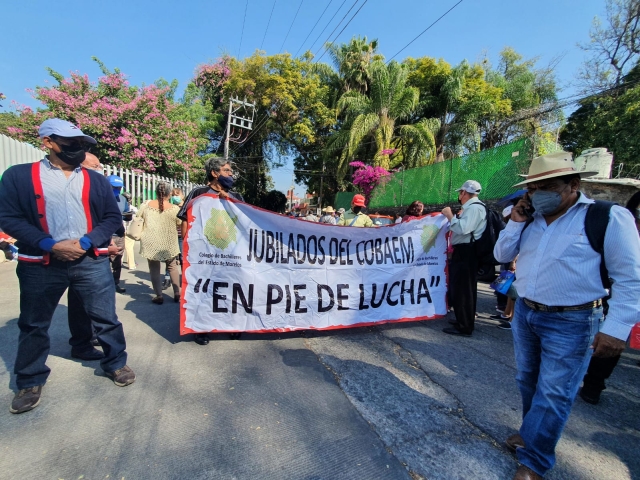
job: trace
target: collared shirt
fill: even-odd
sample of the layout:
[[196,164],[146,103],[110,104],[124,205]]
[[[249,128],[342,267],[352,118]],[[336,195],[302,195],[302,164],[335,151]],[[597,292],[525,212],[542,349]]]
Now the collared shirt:
[[467,243],[471,243],[472,233],[475,240],[479,239],[486,228],[486,210],[481,201],[477,197],[473,197],[462,205],[463,212],[459,217],[455,216],[451,219],[449,229],[452,233],[451,240],[452,245]]
[[[586,235],[584,224],[587,210],[592,200],[580,194],[577,203],[570,207],[565,214],[548,225],[542,215],[536,212],[532,223],[524,230],[525,222],[510,221],[501,233],[494,249],[494,255],[499,262],[509,262],[518,255],[516,280],[514,284],[519,296],[549,306],[571,306],[584,304],[604,297],[607,293],[602,284],[600,274],[601,255],[593,250]],[[626,340],[633,325],[640,320],[640,239],[632,214],[623,207],[612,206],[604,243],[604,256],[609,275],[613,281],[612,295],[606,320],[599,330],[604,333],[619,339]]]
[[337,224],[341,226],[366,227],[374,227],[373,223],[369,216],[361,212],[357,214],[353,213],[354,212],[350,209],[340,216],[340,218]]
[[46,208],[46,217],[50,235],[56,242],[69,239],[81,239],[87,232],[87,224],[85,212],[82,202],[82,195],[84,180],[81,167],[76,167],[69,177],[59,168],[52,165],[48,158],[44,158],[40,165],[40,172]]

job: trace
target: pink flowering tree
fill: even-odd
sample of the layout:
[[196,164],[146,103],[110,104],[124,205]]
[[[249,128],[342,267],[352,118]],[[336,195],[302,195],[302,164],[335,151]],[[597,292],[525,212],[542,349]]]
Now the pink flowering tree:
[[130,86],[125,75],[116,69],[113,73],[109,71],[96,59],[105,74],[92,84],[87,75],[73,73],[67,78],[50,69],[50,73],[58,84],[50,87],[36,87],[33,96],[43,103],[46,108],[35,111],[28,107],[18,108],[20,122],[18,127],[6,127],[6,134],[40,147],[37,128],[45,119],[55,117],[69,120],[98,141],[98,145],[92,150],[104,164],[113,164],[124,167],[171,176],[190,169],[200,164],[198,153],[204,145],[198,125],[185,114],[183,106],[172,101],[170,97],[171,87],[162,88],[155,85],[140,87]]
[[370,196],[374,188],[390,176],[390,172],[383,168],[378,166],[374,167],[370,165],[366,165],[360,161],[353,161],[349,165],[358,169],[354,171],[352,178],[353,184],[360,188],[364,195],[368,205]]

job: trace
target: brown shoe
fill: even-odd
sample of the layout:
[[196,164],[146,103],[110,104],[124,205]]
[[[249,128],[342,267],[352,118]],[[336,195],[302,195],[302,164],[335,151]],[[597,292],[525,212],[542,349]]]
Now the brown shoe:
[[529,468],[523,465],[521,465],[516,472],[512,480],[543,480],[543,476],[538,475],[538,474]]
[[525,444],[522,438],[519,433],[517,433],[510,436],[505,440],[505,444],[508,449],[513,453],[515,453],[517,448],[525,448]]
[[42,387],[42,385],[20,390],[15,396],[10,407],[10,412],[16,414],[27,412],[35,408],[40,402]]
[[164,300],[162,296],[157,296],[152,298],[152,303],[162,305]]
[[136,378],[135,374],[131,368],[126,365],[123,367],[113,372],[105,372],[106,376],[112,379],[117,386],[124,387],[133,383]]

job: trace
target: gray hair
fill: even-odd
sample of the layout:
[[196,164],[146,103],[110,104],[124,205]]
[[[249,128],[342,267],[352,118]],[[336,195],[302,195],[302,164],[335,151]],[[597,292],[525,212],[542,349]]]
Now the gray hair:
[[205,162],[204,166],[208,182],[214,179],[211,174],[213,172],[218,173],[224,165],[233,163],[227,159],[223,157],[211,157]]
[[160,212],[163,212],[163,203],[170,195],[171,191],[171,187],[169,183],[164,182],[160,181],[156,186],[156,194],[159,205]]

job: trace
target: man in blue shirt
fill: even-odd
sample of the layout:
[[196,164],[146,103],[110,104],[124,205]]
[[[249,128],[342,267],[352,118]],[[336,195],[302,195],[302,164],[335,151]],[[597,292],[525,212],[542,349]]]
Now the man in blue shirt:
[[[123,329],[115,314],[115,289],[107,257],[112,234],[122,226],[122,219],[108,181],[100,173],[81,168],[87,149],[97,141],[69,122],[59,119],[48,119],[40,126],[39,135],[50,154],[40,162],[12,166],[4,173],[0,182],[0,227],[16,239],[19,250],[17,273],[20,286],[20,314],[18,325],[20,332],[14,370],[18,389],[10,407],[11,413],[22,413],[33,409],[39,404],[42,389],[51,370],[46,366],[50,345],[48,331],[53,314],[64,291],[69,287],[87,312],[84,321],[94,323],[104,355],[100,363],[103,371],[118,387],[134,383],[135,373],[126,365],[127,355]],[[72,349],[72,355],[81,358],[91,353]],[[90,338],[85,344],[91,349]]]
[[604,322],[601,299],[607,295],[600,273],[601,254],[593,249],[586,235],[585,220],[588,207],[595,202],[579,192],[581,177],[591,176],[598,172],[578,172],[569,152],[560,152],[536,158],[532,161],[526,180],[514,186],[524,186],[529,191],[512,210],[511,220],[501,233],[494,249],[494,257],[501,263],[512,261],[518,254],[517,278],[514,283],[518,296],[512,323],[517,370],[516,379],[522,396],[523,418],[519,433],[507,438],[506,445],[516,453],[521,465],[513,479],[541,479],[555,463],[555,448],[567,420],[581,381],[586,371],[592,354],[599,357],[612,357],[622,352],[632,327],[640,314],[640,242],[632,214],[618,205],[611,208],[604,241],[604,260],[613,284],[607,317]]

